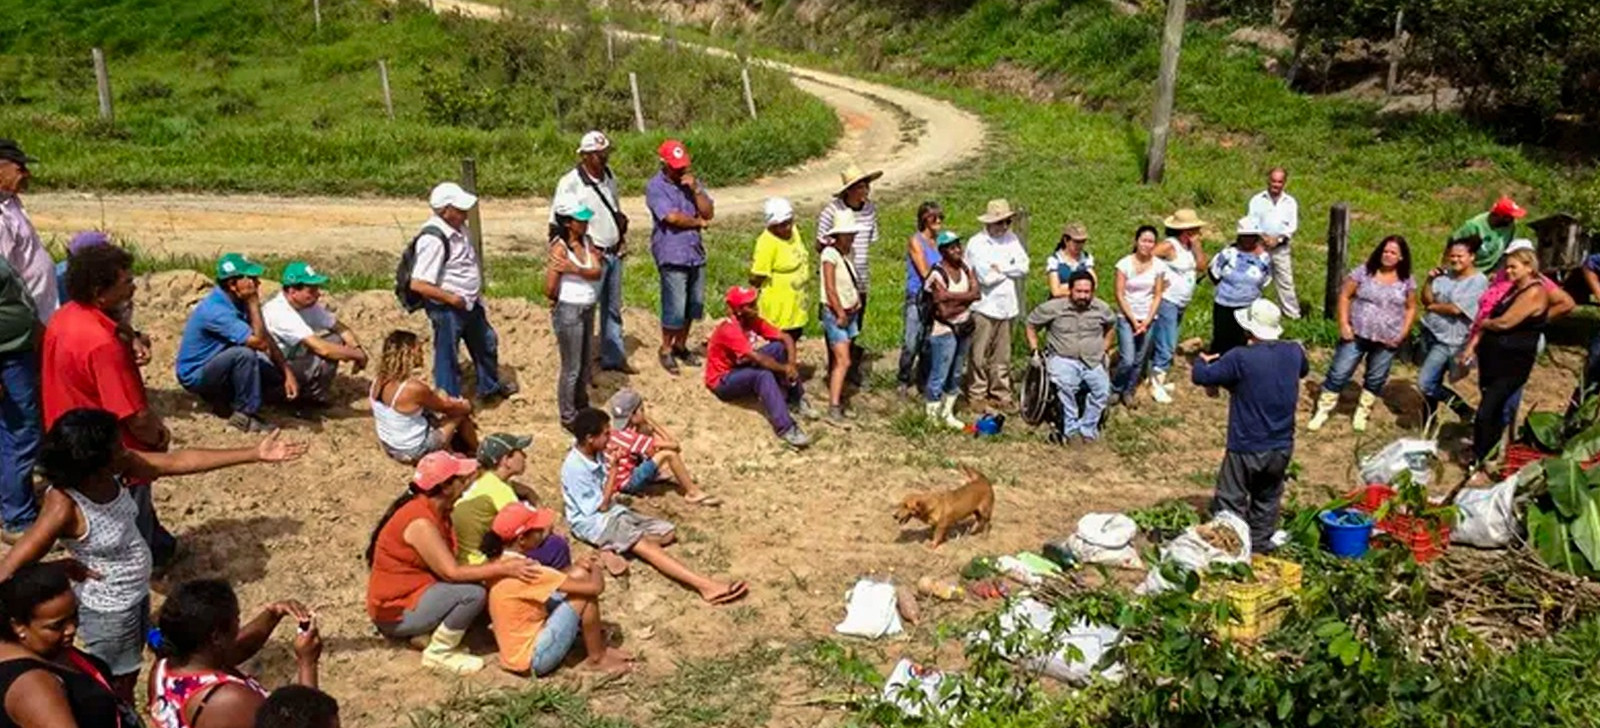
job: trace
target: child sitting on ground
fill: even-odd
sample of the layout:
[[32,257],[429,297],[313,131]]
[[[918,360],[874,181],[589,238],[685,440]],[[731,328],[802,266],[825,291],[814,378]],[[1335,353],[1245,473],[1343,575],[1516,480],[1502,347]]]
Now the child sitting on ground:
[[[453,529],[457,537],[456,556],[460,563],[470,565],[484,564],[487,558],[477,549],[481,539],[489,531],[496,514],[512,503],[521,501],[538,506],[538,496],[529,488],[513,480],[526,471],[526,449],[532,445],[532,437],[503,433],[493,433],[481,440],[476,455],[480,468],[478,477],[456,502],[451,515]],[[562,570],[571,566],[570,548],[566,538],[552,533],[535,552],[527,553],[528,558],[553,569]]]
[[631,552],[666,576],[698,592],[705,601],[714,605],[729,604],[745,596],[749,587],[742,581],[725,583],[700,575],[666,553],[665,547],[675,540],[675,528],[671,523],[636,513],[624,506],[612,504],[613,493],[607,490],[609,468],[605,450],[610,440],[610,420],[606,413],[591,407],[578,411],[570,427],[576,442],[562,465],[561,475],[566,514],[573,535],[596,548],[624,554]]
[[641,495],[647,491],[650,484],[659,480],[664,467],[676,490],[690,503],[710,507],[722,505],[720,499],[701,490],[692,478],[683,459],[681,444],[664,428],[646,414],[642,395],[630,388],[624,388],[615,393],[608,402],[607,409],[611,417],[612,427],[606,453],[611,465],[608,492]]

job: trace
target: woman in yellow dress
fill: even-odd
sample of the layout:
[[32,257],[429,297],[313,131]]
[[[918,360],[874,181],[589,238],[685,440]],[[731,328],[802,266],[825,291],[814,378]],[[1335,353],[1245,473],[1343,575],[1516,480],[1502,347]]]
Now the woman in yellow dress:
[[750,274],[751,285],[759,290],[758,308],[761,318],[799,341],[809,317],[809,287],[811,283],[809,253],[802,241],[794,234],[794,210],[789,201],[783,198],[769,198],[765,204],[766,228],[756,240]]

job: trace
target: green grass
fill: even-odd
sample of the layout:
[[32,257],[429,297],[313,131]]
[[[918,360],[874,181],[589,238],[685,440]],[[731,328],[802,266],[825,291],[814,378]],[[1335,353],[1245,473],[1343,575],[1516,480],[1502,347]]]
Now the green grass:
[[[374,0],[324,0],[322,31],[314,29],[309,0],[158,0],[130,2],[0,0],[0,124],[37,158],[35,189],[67,189],[415,195],[457,172],[462,157],[478,158],[480,190],[490,194],[546,194],[573,161],[577,137],[588,128],[605,128],[614,140],[613,165],[630,191],[637,191],[655,168],[654,147],[668,135],[681,136],[691,145],[703,177],[716,185],[748,180],[825,152],[841,129],[833,112],[776,72],[752,68],[752,85],[762,111],[759,122],[747,118],[736,63],[648,43],[616,43],[616,63],[609,63],[598,24],[579,23],[567,34],[528,20],[501,23],[436,16],[415,0],[392,5]],[[90,47],[107,49],[116,113],[114,125],[98,121]],[[628,72],[638,72],[649,132],[633,133]],[[386,120],[376,63],[387,58],[397,116]]]

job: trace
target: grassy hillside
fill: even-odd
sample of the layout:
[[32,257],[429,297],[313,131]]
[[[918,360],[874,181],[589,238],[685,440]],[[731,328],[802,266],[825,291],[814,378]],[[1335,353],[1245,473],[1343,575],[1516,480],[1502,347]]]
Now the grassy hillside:
[[[766,113],[755,123],[745,115],[736,64],[646,44],[616,44],[616,63],[607,61],[604,39],[592,24],[564,34],[527,21],[500,23],[436,16],[415,0],[392,5],[371,0],[323,0],[320,32],[314,24],[310,0],[0,1],[0,126],[42,160],[37,181],[40,188],[412,194],[457,169],[462,156],[478,157],[481,189],[493,194],[542,193],[571,162],[576,137],[589,128],[606,128],[620,148],[613,160],[626,181],[644,180],[653,166],[653,148],[668,133],[688,138],[708,179],[747,180],[825,152],[840,130],[833,112],[776,73],[754,69],[752,83]],[[115,124],[99,122],[90,51],[96,45],[107,51],[116,105]],[[627,72],[638,71],[649,133],[633,134]],[[385,119],[377,60],[388,62],[397,119]]]

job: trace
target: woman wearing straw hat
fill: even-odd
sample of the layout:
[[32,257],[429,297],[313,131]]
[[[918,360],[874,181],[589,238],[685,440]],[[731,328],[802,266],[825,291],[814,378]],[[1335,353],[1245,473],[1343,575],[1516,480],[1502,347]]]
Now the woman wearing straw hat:
[[1197,283],[1197,271],[1205,268],[1207,261],[1200,239],[1201,230],[1205,224],[1192,209],[1181,209],[1164,219],[1166,239],[1155,247],[1155,256],[1165,261],[1168,267],[1166,286],[1157,310],[1151,381],[1152,398],[1159,403],[1170,403],[1177,383],[1168,381],[1167,377],[1173,361],[1183,318],[1192,299]]
[[1245,331],[1238,325],[1234,313],[1247,307],[1260,298],[1271,276],[1271,258],[1263,248],[1259,223],[1253,216],[1239,219],[1235,243],[1219,252],[1211,261],[1208,270],[1209,276],[1216,286],[1213,307],[1212,336],[1208,352],[1219,355],[1245,343]]
[[769,198],[764,205],[766,227],[755,242],[749,281],[759,292],[758,309],[762,318],[799,341],[808,320],[810,274],[809,251],[795,234],[793,206],[786,198]]
[[1011,230],[1011,221],[1015,214],[1007,200],[995,199],[988,202],[985,213],[977,218],[985,227],[970,238],[966,247],[967,262],[979,280],[981,297],[971,308],[975,324],[969,369],[970,377],[968,392],[969,406],[976,407],[986,401],[991,408],[1011,409],[1012,391],[1009,372],[1011,352],[1011,324],[1020,312],[1016,281],[1026,276],[1030,259],[1019,239]]
[[847,209],[836,214],[827,235],[828,242],[821,250],[819,263],[821,296],[820,319],[829,353],[829,420],[837,424],[844,422],[843,394],[847,372],[853,360],[851,346],[860,332],[859,317],[862,303],[852,249],[856,236],[862,231],[853,214]]
[[[844,212],[851,213],[859,230],[854,239],[852,261],[855,270],[857,290],[861,304],[856,316],[858,327],[863,320],[870,286],[869,256],[871,248],[880,237],[876,206],[870,198],[871,184],[882,176],[882,171],[864,172],[853,162],[840,173],[841,186],[835,195],[819,213],[816,236],[819,248],[827,245],[828,231],[834,228],[834,217]],[[863,383],[859,368],[864,359],[865,351],[853,342],[850,347],[852,365],[848,373],[850,383],[859,386]]]

